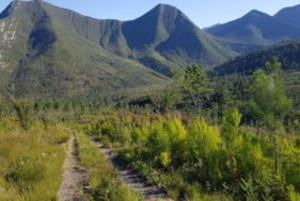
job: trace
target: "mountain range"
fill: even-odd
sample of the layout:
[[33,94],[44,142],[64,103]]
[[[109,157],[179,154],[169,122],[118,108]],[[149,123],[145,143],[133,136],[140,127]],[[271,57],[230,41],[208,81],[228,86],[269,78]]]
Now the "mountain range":
[[[251,74],[258,68],[263,68],[266,62],[271,60],[275,56],[279,58],[283,65],[283,70],[290,72],[300,71],[300,39],[299,35],[300,21],[300,4],[292,7],[284,8],[278,12],[273,17],[255,10],[250,12],[241,18],[225,24],[212,27],[205,30],[208,32],[214,32],[220,34],[225,34],[219,37],[230,37],[224,33],[232,33],[231,38],[236,37],[236,40],[242,40],[246,43],[250,43],[252,42],[258,44],[272,44],[260,50],[241,55],[233,59],[218,66],[213,69],[213,74],[221,76],[225,75],[238,73],[247,74]],[[256,39],[251,29],[246,29],[250,27],[250,24],[260,30],[260,33],[265,33],[260,36],[261,41]],[[245,38],[246,34],[238,36],[241,30],[248,33],[249,38]],[[231,26],[234,30],[230,30]]]
[[291,19],[298,19],[299,13],[295,12],[294,16],[290,10],[296,10],[300,8],[297,6],[286,10],[285,9],[272,16],[264,13],[257,10],[253,10],[248,13],[240,18],[230,22],[209,28],[205,29],[206,32],[220,38],[231,41],[236,41],[249,45],[268,46],[279,42],[296,39],[300,37],[300,22],[296,26],[296,22],[292,23]]
[[[240,54],[250,52],[284,40],[300,38],[300,29],[297,25],[297,20],[290,20],[297,17],[299,13],[290,11],[299,7],[283,9],[273,17],[255,10],[232,22],[202,30],[195,25],[187,16],[178,9],[169,5],[160,4],[142,16],[132,21],[106,20],[100,20],[84,16],[70,10],[59,8],[39,0],[34,1],[13,1],[0,15],[0,89],[3,93],[7,91],[18,97],[42,98],[57,96],[81,96],[85,94],[104,94],[108,92],[117,92],[125,88],[132,88],[165,84],[171,81],[170,77],[170,69],[177,66],[184,68],[191,63],[199,63],[208,69],[231,60]],[[293,17],[290,13],[294,13]]]
[[219,64],[237,55],[234,51],[228,50],[222,43],[205,33],[193,24],[180,10],[168,5],[159,5],[141,17],[135,20],[124,22],[116,20],[100,20],[83,16],[70,10],[62,9],[39,0],[33,1],[14,1],[0,14],[0,42],[1,74],[0,87],[3,92],[7,90],[17,96],[47,97],[57,93],[66,96],[78,95],[84,93],[104,93],[108,91],[114,91],[121,88],[131,88],[165,83],[169,81],[170,68],[174,66],[185,66],[189,63],[194,62],[209,66]]

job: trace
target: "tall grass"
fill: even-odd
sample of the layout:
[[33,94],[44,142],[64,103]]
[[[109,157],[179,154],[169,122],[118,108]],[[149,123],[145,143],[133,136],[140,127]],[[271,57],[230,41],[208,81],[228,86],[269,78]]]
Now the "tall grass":
[[44,130],[42,124],[36,123],[30,130],[21,130],[10,120],[4,120],[1,127],[0,136],[0,201],[52,201],[56,200],[57,193],[61,182],[62,170],[63,162],[65,157],[66,143],[70,132],[61,126],[51,127],[47,130]]

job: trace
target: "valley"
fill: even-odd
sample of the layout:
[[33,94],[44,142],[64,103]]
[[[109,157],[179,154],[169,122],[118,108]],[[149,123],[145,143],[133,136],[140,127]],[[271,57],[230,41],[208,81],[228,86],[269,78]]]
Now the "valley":
[[179,8],[165,4],[159,4],[149,11],[133,20],[122,21],[112,19],[106,20],[87,17],[68,9],[58,7],[41,0],[28,1],[13,1],[0,15],[0,201],[207,201],[300,201],[300,38],[299,5],[282,9],[272,16],[256,9],[235,20],[203,29],[198,28]]

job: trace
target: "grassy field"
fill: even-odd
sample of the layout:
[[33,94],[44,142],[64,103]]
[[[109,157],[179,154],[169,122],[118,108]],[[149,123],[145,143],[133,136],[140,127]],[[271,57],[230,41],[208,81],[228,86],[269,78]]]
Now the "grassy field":
[[42,124],[37,123],[30,129],[25,131],[18,128],[17,123],[14,121],[6,119],[1,121],[0,142],[0,201],[52,201],[56,200],[58,190],[61,182],[62,168],[65,157],[66,150],[70,132],[61,125],[56,125],[45,130]]

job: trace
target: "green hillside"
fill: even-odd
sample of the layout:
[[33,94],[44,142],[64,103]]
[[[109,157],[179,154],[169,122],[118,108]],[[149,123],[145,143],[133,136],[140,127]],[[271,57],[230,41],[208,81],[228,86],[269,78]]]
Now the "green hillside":
[[[153,71],[138,63],[118,56],[110,53],[81,35],[74,26],[70,26],[69,15],[68,11],[58,9],[40,1],[32,2],[16,2],[10,5],[7,10],[8,15],[1,19],[2,23],[10,24],[9,28],[15,28],[15,30],[8,30],[5,28],[2,38],[6,37],[7,33],[15,33],[14,38],[3,45],[4,49],[3,66],[2,70],[1,84],[2,90],[6,90],[9,85],[9,91],[17,96],[37,97],[58,96],[72,96],[82,94],[99,93],[103,93],[121,88],[131,88],[167,82],[167,78]],[[62,16],[63,13],[68,16]]]

